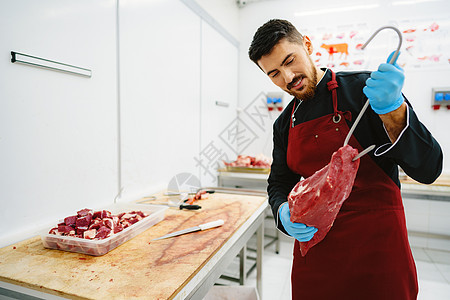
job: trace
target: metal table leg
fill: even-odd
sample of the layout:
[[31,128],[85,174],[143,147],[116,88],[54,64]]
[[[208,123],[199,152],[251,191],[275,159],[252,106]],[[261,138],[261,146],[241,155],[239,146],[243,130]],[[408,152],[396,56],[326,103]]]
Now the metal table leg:
[[257,288],[259,295],[260,299],[263,299],[262,286],[263,286],[262,279],[262,261],[264,249],[264,221],[260,226],[257,231],[257,258],[256,262],[257,274]]
[[239,275],[240,273],[239,281],[240,285],[245,285],[247,277],[247,275],[245,271],[245,268],[247,256],[247,250],[246,252],[247,247],[248,246],[244,245],[240,252],[240,266]]

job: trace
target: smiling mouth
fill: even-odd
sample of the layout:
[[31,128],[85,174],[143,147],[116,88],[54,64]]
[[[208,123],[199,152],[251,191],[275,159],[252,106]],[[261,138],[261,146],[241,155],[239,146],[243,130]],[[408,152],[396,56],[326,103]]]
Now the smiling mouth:
[[300,78],[296,78],[293,82],[288,85],[288,89],[291,90],[298,90],[302,88],[303,86],[303,82],[304,78],[302,77],[298,77]]

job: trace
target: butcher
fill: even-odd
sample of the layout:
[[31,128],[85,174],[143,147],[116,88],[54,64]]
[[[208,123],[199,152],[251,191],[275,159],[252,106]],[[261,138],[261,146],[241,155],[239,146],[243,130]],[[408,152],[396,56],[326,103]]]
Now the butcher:
[[[275,19],[267,22],[257,29],[249,49],[249,57],[277,86],[294,96],[273,125],[273,159],[268,184],[269,201],[279,230],[295,238],[291,278],[293,299],[378,299],[416,299],[418,292],[417,272],[409,244],[400,189],[399,168],[416,181],[427,184],[434,182],[442,171],[443,154],[439,144],[418,118],[411,105],[403,94],[404,72],[397,64],[381,63],[377,71],[337,72],[315,66],[310,56],[313,52],[313,46],[310,39],[300,33],[289,21]],[[360,151],[375,143],[376,147],[371,153],[360,158],[360,165],[350,194],[343,204],[331,228],[323,240],[309,250],[305,256],[301,255],[299,245],[312,239],[318,229],[304,224],[291,222],[289,205],[287,199],[294,186],[302,179],[307,178],[328,164],[333,153],[341,147],[348,132],[367,99],[371,102],[348,142],[350,146]]]

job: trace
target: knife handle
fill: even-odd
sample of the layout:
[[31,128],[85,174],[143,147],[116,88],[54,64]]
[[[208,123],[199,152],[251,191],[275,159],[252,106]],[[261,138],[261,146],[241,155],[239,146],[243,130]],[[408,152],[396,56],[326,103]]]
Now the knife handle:
[[221,226],[224,224],[224,221],[221,219],[215,221],[203,224],[198,225],[202,231],[203,230],[204,230],[216,227]]
[[196,210],[201,209],[201,206],[197,205],[189,205],[183,204],[179,206],[180,211],[181,209]]

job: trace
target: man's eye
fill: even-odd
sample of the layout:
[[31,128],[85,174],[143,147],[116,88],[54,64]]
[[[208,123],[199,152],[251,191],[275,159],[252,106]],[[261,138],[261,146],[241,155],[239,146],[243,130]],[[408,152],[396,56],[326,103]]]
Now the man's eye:
[[293,62],[294,58],[291,59],[285,64],[288,65]]
[[274,73],[270,76],[273,78],[276,77],[279,73],[280,72],[272,72]]

